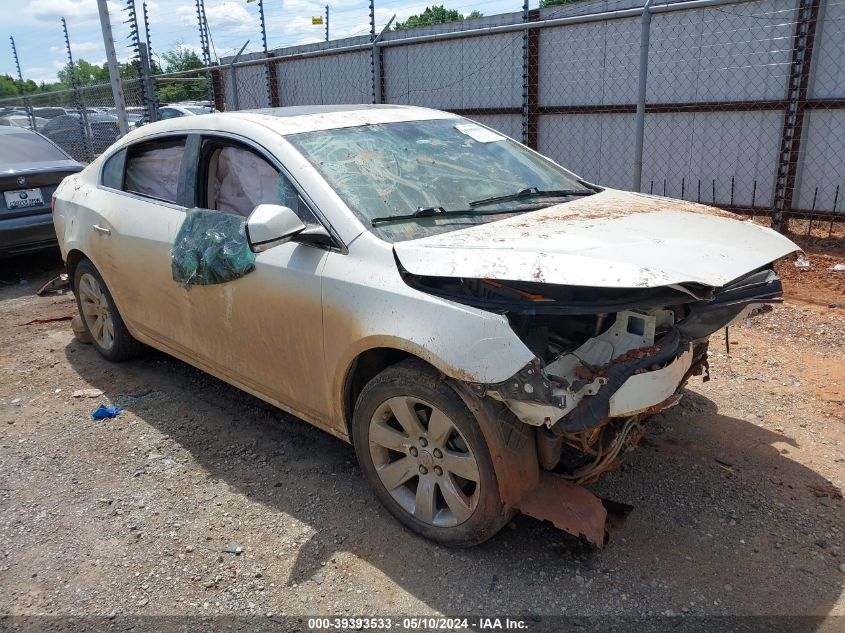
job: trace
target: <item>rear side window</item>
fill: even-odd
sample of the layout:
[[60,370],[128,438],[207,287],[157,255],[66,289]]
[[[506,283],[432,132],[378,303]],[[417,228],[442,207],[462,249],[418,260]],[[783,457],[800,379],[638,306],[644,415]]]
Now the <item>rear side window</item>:
[[124,149],[117,152],[107,159],[103,167],[101,180],[103,186],[118,190],[123,188],[123,175],[125,163],[126,150]]
[[125,176],[123,190],[129,192],[163,201],[175,203],[177,199],[178,185],[182,159],[185,149],[185,137],[164,139],[140,143],[129,148],[126,158]]
[[0,166],[15,166],[23,163],[49,161],[68,160],[68,156],[51,143],[35,133],[0,134]]

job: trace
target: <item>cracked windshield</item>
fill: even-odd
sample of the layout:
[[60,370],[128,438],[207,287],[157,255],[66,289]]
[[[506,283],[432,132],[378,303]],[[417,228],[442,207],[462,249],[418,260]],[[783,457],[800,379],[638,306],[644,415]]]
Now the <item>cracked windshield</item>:
[[417,238],[496,220],[514,214],[546,207],[592,193],[576,176],[502,135],[465,119],[449,119],[383,124],[311,132],[288,136],[288,140],[308,158],[363,223],[383,239],[394,242]]

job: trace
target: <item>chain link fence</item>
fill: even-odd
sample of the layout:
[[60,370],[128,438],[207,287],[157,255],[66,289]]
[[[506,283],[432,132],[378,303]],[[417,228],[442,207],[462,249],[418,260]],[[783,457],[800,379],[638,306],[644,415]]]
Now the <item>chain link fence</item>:
[[[805,231],[821,237],[844,234],[845,160],[845,11],[842,0],[676,1],[645,9],[641,3],[625,1],[590,2],[486,17],[408,31],[389,31],[374,47],[369,36],[275,51],[269,60],[260,55],[232,67],[222,64],[225,109],[288,105],[375,102],[419,105],[461,113],[522,141],[588,179],[609,186],[710,204],[756,217],[767,217],[780,230]],[[241,101],[231,100],[233,90]]]
[[[168,102],[211,102],[218,111],[316,104],[363,103],[410,104],[452,111],[473,118],[529,145],[589,180],[604,185],[715,205],[770,222],[777,228],[824,237],[845,237],[845,0],[678,0],[644,7],[641,0],[588,0],[574,4],[481,17],[435,26],[371,34],[224,59],[218,64],[198,71],[151,76],[153,103],[146,103],[140,80],[123,83],[128,107],[151,109],[150,119],[164,118]],[[27,97],[33,107],[66,107],[73,113],[112,106],[109,85]],[[88,134],[56,141],[79,159],[88,159],[102,149],[90,124]],[[23,98],[0,100],[0,108],[25,105]],[[49,124],[35,122],[48,137]]]

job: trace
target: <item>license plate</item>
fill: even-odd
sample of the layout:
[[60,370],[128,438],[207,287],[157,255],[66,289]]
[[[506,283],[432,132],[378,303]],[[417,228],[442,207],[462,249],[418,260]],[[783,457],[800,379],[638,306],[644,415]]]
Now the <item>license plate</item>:
[[42,193],[40,188],[28,189],[4,192],[4,195],[7,209],[12,210],[33,207],[43,206],[43,200]]

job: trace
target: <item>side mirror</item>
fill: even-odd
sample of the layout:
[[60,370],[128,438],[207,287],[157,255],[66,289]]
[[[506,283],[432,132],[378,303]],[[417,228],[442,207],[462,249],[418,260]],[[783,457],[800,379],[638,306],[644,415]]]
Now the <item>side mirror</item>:
[[246,233],[249,244],[252,251],[258,253],[291,240],[295,236],[304,230],[306,226],[292,209],[284,206],[272,204],[261,204],[256,207],[250,215],[246,223]]

